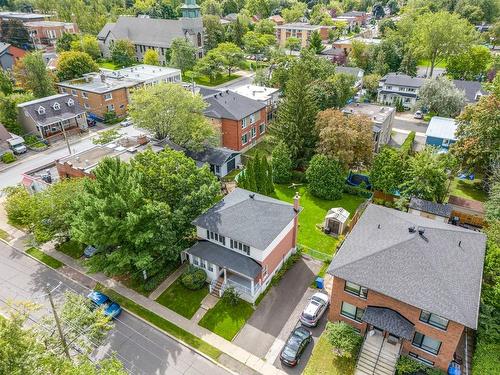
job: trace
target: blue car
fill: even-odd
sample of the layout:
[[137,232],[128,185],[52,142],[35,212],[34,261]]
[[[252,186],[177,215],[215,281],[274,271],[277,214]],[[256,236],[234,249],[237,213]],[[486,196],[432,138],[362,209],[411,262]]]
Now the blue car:
[[97,291],[93,291],[86,297],[89,298],[96,307],[100,308],[103,307],[104,315],[112,319],[118,317],[122,311],[121,306],[117,303],[112,301],[109,297],[102,293]]

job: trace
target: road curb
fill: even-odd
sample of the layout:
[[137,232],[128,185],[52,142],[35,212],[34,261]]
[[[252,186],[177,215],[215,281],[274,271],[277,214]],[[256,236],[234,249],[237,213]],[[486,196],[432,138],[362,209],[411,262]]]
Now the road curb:
[[[235,375],[239,374],[228,368],[224,365],[202,352],[195,348],[169,333],[160,328],[133,312],[124,307],[121,308],[126,311],[130,314],[157,330],[189,349],[203,357],[218,366],[230,373]],[[0,241],[17,251],[58,273],[60,275],[74,283],[75,283],[90,291],[91,289],[86,286],[79,283],[72,279],[68,276],[61,272],[57,269],[51,267],[45,263],[34,257],[28,253],[15,247],[5,240],[0,238]],[[87,277],[93,280],[97,283],[103,285],[100,281],[95,279],[91,276],[87,274],[82,274]],[[64,266],[69,268],[81,274],[82,272],[62,262]],[[230,355],[222,351],[220,351],[224,354]],[[115,293],[121,294],[115,291]],[[243,362],[242,364],[246,366]],[[123,296],[124,297],[128,299],[127,297]],[[163,318],[164,319],[168,321],[167,319]]]

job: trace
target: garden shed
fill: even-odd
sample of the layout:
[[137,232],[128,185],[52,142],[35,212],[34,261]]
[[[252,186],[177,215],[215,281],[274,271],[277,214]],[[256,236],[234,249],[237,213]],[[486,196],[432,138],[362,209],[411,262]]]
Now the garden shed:
[[324,225],[324,229],[325,233],[330,233],[335,235],[339,235],[343,233],[347,223],[347,221],[350,215],[348,211],[341,207],[337,207],[329,210],[325,218]]

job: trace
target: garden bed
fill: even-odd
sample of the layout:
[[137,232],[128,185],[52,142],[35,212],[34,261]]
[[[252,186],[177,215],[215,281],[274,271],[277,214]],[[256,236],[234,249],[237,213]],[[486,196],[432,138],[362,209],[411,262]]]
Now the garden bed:
[[182,285],[180,279],[177,279],[171,286],[156,299],[157,302],[183,316],[188,319],[191,319],[200,307],[202,301],[208,293],[208,286],[206,285],[198,290],[191,290]]
[[297,242],[304,247],[304,252],[309,253],[314,256],[314,252],[318,252],[320,256],[323,254],[327,256],[332,256],[336,249],[339,239],[323,233],[316,225],[322,223],[328,210],[334,207],[342,207],[348,211],[352,217],[359,205],[365,201],[365,198],[360,197],[348,194],[344,194],[341,199],[332,201],[320,199],[313,196],[307,191],[307,185],[305,184],[294,188],[290,188],[286,185],[275,184],[275,192],[273,196],[285,202],[292,203],[296,191],[298,191],[300,196],[300,206],[304,209],[299,215],[299,228]]
[[245,324],[252,314],[254,310],[251,304],[242,300],[235,306],[230,305],[226,300],[220,299],[215,306],[206,313],[200,321],[199,325],[209,330],[230,341],[232,340]]
[[323,333],[313,349],[312,354],[303,373],[305,375],[350,375],[354,374],[356,362],[356,358],[344,358],[336,357],[333,353],[333,347],[328,340],[325,333]]

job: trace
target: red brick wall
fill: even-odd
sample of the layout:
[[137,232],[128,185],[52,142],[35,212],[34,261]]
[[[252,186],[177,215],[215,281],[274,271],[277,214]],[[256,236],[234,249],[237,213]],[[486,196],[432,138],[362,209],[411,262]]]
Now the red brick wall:
[[262,265],[267,265],[268,269],[268,275],[271,275],[277,267],[283,260],[286,255],[295,245],[295,235],[294,230],[295,226],[292,226],[288,232],[285,236],[276,246],[264,260],[263,259]]
[[68,164],[66,163],[62,163],[56,162],[56,166],[59,176],[61,179],[65,178],[86,177],[94,178],[96,177],[92,174],[88,174],[84,172],[81,170],[74,168]]
[[364,309],[368,306],[377,306],[389,308],[398,312],[413,323],[416,331],[438,340],[442,342],[439,352],[437,356],[431,354],[413,346],[410,341],[403,340],[402,353],[407,353],[411,351],[435,363],[435,366],[440,368],[446,371],[456,349],[464,330],[464,326],[451,320],[446,331],[444,331],[419,321],[421,310],[405,303],[371,290],[368,291],[367,299],[363,299],[344,291],[345,280],[334,277],[329,315],[330,321],[344,321],[353,326],[360,329],[363,334],[367,327],[367,323],[360,323],[340,315],[341,307],[343,301]]
[[[261,136],[259,129],[260,124],[267,122],[267,112],[266,108],[260,109],[260,119],[252,125],[248,125],[245,129],[242,129],[242,122],[240,121],[225,119],[221,119],[222,146],[238,151],[243,150],[241,149],[246,148],[252,144],[252,140],[258,140]],[[241,139],[244,133],[248,133],[248,142],[243,145]],[[251,130],[252,126],[256,128],[256,138],[252,139],[251,136]]]

